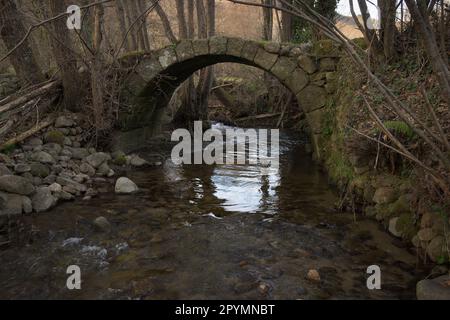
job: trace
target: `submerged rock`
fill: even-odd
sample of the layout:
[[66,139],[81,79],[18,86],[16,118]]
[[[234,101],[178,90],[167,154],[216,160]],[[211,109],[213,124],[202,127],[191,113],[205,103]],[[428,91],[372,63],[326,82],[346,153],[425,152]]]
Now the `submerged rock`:
[[24,201],[23,199],[24,197],[20,195],[15,194],[11,194],[0,192],[0,216],[3,215],[18,215],[22,214]]
[[145,159],[143,159],[137,155],[135,155],[131,157],[130,161],[130,165],[136,167],[141,167],[149,164],[148,163]]
[[107,219],[105,217],[101,216],[101,217],[96,218],[93,223],[97,230],[104,232],[109,232],[111,229],[111,225]]
[[43,187],[38,189],[37,189],[36,193],[33,195],[32,200],[33,209],[37,212],[41,212],[46,211],[53,207],[56,204],[57,200],[52,194],[52,193],[49,187]]
[[134,182],[129,179],[125,177],[121,177],[116,181],[115,188],[115,192],[119,194],[128,194],[136,192],[139,190],[137,186]]
[[307,279],[313,281],[317,282],[321,281],[321,279],[320,275],[318,271],[314,269],[310,269],[307,274]]

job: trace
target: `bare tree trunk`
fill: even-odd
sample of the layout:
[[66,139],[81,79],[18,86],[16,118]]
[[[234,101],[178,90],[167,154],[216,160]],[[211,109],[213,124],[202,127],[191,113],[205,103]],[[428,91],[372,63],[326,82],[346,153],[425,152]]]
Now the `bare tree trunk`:
[[[200,119],[205,120],[208,118],[208,109],[209,99],[210,93],[214,78],[214,67],[213,66],[205,68],[201,71],[198,87],[198,97],[197,97],[199,108]],[[216,14],[215,12],[216,8],[215,4],[215,0],[207,0],[207,15],[205,14],[205,10],[203,4],[203,0],[198,0],[197,5],[201,4],[203,8],[198,12],[198,25],[204,24],[208,23],[207,30],[207,34],[203,33],[202,37],[206,36],[211,37],[215,36],[216,32],[215,19]]]
[[[22,17],[17,8],[13,0],[0,0],[0,35],[8,51],[13,50],[26,34],[26,30],[22,22]],[[9,57],[9,59],[18,77],[21,81],[23,85],[34,84],[44,81],[44,77],[34,55],[27,38],[22,43]]]
[[[141,19],[141,23],[139,26],[144,42],[146,52],[151,50],[150,40],[147,25],[147,15],[144,15]],[[145,10],[146,9],[144,6],[143,0],[137,0],[137,12],[138,16],[142,14]]]
[[169,20],[166,14],[158,2],[155,7],[155,9],[162,22],[165,34],[169,41],[173,43],[177,42],[177,38],[175,36]]
[[176,0],[176,5],[178,24],[178,28],[179,38],[181,39],[185,39],[188,37],[188,33],[184,6],[184,0]]
[[353,0],[349,0],[349,4],[351,13],[354,20],[359,29],[363,34],[367,45],[370,49],[370,56],[377,61],[384,61],[384,54],[381,43],[379,38],[375,31],[368,26],[367,21],[369,20],[370,16],[366,2],[366,0],[357,0],[360,9],[363,22],[361,23],[358,17],[355,12]]
[[[282,34],[280,36],[281,42],[287,42],[291,41],[292,37],[293,30],[292,29],[292,15],[283,11],[281,15],[282,30]],[[282,7],[286,7],[287,6],[283,3],[282,2]]]
[[438,79],[444,99],[450,106],[450,73],[447,64],[443,59],[430,23],[428,13],[428,8],[424,2],[425,1],[420,1],[416,2],[412,0],[405,0],[411,15],[414,20],[414,24],[418,34],[423,43],[434,72]]
[[141,26],[142,20],[138,19],[139,15],[139,11],[138,2],[140,0],[128,0],[128,2],[130,13],[131,20],[130,21],[130,25],[135,22],[135,21],[140,20],[141,23],[135,23],[133,27],[133,31],[135,35],[137,40],[138,50],[146,51],[146,47],[145,38],[142,29],[142,24]]
[[102,22],[104,13],[103,5],[95,6],[94,13],[93,47],[93,54],[91,62],[91,84],[95,126],[97,132],[105,128],[105,117],[104,110],[105,112],[103,97],[104,99],[104,90],[103,86],[104,82],[102,70],[102,65],[100,49],[102,41]]
[[[273,37],[273,10],[270,8],[263,8],[263,39],[271,41]],[[261,0],[263,4],[268,5],[273,5],[273,0]]]
[[[183,85],[180,89],[180,93],[181,105],[179,114],[183,117],[182,121],[186,121],[190,125],[191,121],[196,119],[195,97],[194,84],[191,76]],[[185,6],[185,0],[176,0],[175,4],[176,4],[178,27],[179,39],[188,39],[189,29],[188,24],[186,19]]]
[[[116,0],[120,2],[121,2],[123,8],[124,8],[126,20],[126,29],[128,29],[133,22],[133,12],[132,7],[130,4],[130,0],[126,0],[128,1],[126,5],[124,4],[123,0]],[[135,51],[138,50],[138,41],[135,32],[130,32],[129,35],[130,43],[129,45],[131,50]]]
[[381,23],[382,33],[383,49],[385,58],[387,62],[391,61],[396,56],[395,47],[395,42],[397,31],[395,23],[396,23],[396,1],[388,0],[379,0],[378,2],[381,12]]
[[194,12],[194,0],[187,0],[187,4],[188,20],[188,38],[189,38],[193,39],[195,36],[195,31]]
[[[116,14],[118,19],[121,36],[122,39],[126,36],[127,32],[126,21],[126,17],[122,2],[121,0],[115,0],[115,4]],[[128,51],[130,50],[130,39],[128,38],[126,42],[125,40],[124,47],[125,45],[125,50]]]
[[[65,108],[72,111],[78,111],[80,100],[82,90],[81,81],[78,71],[77,64],[77,60],[72,47],[70,38],[70,34],[66,27],[65,19],[54,20],[52,25],[50,38],[53,54],[60,73],[63,86],[64,104]],[[66,4],[61,0],[49,0],[49,9],[51,16],[56,16],[67,11]]]

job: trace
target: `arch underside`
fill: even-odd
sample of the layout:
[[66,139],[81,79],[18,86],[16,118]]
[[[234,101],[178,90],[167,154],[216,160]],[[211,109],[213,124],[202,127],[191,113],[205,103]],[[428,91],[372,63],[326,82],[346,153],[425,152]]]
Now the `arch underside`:
[[[176,45],[168,47],[142,57],[132,66],[131,71],[125,81],[125,102],[128,107],[128,113],[121,116],[123,130],[121,136],[126,138],[127,143],[132,142],[139,144],[138,140],[145,139],[157,132],[164,109],[168,104],[175,90],[196,71],[209,66],[220,63],[237,63],[252,66],[263,70],[271,74],[290,90],[297,98],[299,104],[305,112],[311,129],[312,136],[320,134],[322,129],[320,124],[327,95],[327,71],[321,70],[321,58],[312,57],[296,46],[287,49],[275,43],[263,43],[235,38],[216,37],[211,39],[191,40],[183,40]],[[129,150],[139,147],[126,145]]]

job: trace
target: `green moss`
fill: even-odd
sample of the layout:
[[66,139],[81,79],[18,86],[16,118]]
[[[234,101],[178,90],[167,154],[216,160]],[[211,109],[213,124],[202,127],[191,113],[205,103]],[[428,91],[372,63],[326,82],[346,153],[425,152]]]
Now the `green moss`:
[[9,144],[5,146],[0,150],[3,153],[7,154],[7,155],[12,153],[17,147],[17,145],[15,144]]
[[388,210],[391,215],[398,214],[410,213],[410,203],[405,195],[402,195],[398,200],[391,204],[390,203]]
[[113,159],[113,164],[118,165],[116,166],[121,166],[126,165],[126,156],[124,155],[121,155],[117,156],[117,157]]
[[348,160],[344,155],[344,154],[337,151],[333,151],[329,156],[326,162],[329,169],[329,173],[331,178],[335,181],[351,181],[353,178],[353,169]]
[[417,234],[418,230],[417,226],[415,224],[414,218],[413,214],[409,213],[405,213],[401,215],[397,221],[397,227],[398,229],[401,233],[403,238],[410,240]]
[[131,51],[122,55],[119,59],[120,60],[126,60],[132,58],[138,58],[144,55],[146,53],[143,51]]
[[[411,139],[415,137],[415,133],[405,122],[401,121],[394,120],[392,121],[387,121],[383,123],[386,128],[390,131],[396,134],[402,135],[407,138]],[[377,133],[381,132],[380,131],[380,129],[376,129]]]
[[64,144],[64,141],[65,137],[63,133],[57,130],[53,130],[46,133],[44,139],[46,143],[56,143],[62,145]]
[[356,38],[352,40],[353,43],[359,47],[364,50],[368,49],[368,46],[366,40],[363,38]]
[[331,56],[335,56],[339,55],[339,51],[337,47],[335,45],[332,40],[326,39],[324,40],[320,40],[314,43],[313,46],[313,55],[318,56],[316,57]]

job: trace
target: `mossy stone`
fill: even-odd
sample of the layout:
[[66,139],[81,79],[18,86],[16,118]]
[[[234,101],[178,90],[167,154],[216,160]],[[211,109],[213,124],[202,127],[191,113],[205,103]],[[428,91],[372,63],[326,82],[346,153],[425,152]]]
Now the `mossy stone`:
[[46,143],[56,143],[60,145],[64,145],[64,141],[65,137],[63,133],[57,130],[53,130],[46,133],[44,139]]

